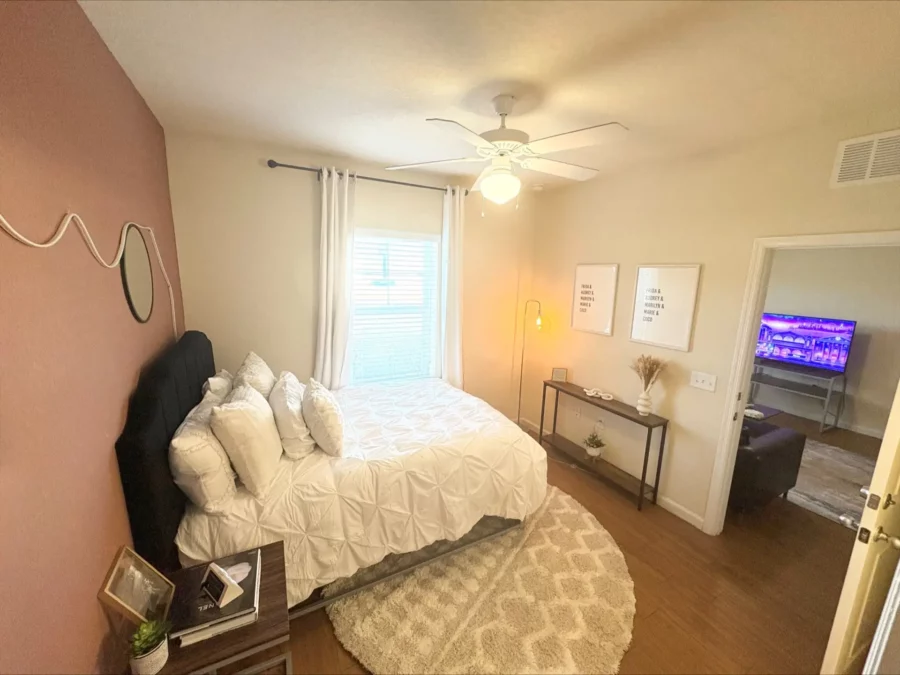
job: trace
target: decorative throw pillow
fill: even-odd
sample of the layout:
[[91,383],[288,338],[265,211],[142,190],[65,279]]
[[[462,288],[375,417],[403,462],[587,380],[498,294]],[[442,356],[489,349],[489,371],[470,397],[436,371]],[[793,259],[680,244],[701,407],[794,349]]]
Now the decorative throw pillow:
[[235,388],[245,385],[249,385],[261,393],[264,398],[268,397],[276,381],[275,375],[263,359],[252,351],[246,356],[244,361],[235,375],[233,384]]
[[304,392],[302,402],[302,413],[314,440],[327,454],[337,457],[342,456],[343,444],[343,417],[337,401],[333,394],[316,380],[311,378]]
[[272,409],[285,454],[292,460],[299,460],[315,451],[315,442],[302,415],[302,401],[305,387],[294,374],[287,371],[282,371],[269,396],[268,402]]
[[209,391],[200,403],[190,411],[176,432],[170,444],[169,453],[170,468],[175,482],[195,505],[209,513],[226,513],[235,493],[234,474],[226,452],[210,427],[210,417],[213,407],[221,403],[222,399]]
[[234,376],[226,370],[220,370],[215,376],[208,378],[207,382],[203,385],[202,391],[204,395],[211,391],[215,395],[223,399],[229,395],[233,387]]
[[240,479],[250,492],[260,499],[264,498],[276,474],[282,448],[272,410],[262,394],[250,385],[236,386],[224,402],[213,408],[210,417],[210,426],[224,448]]

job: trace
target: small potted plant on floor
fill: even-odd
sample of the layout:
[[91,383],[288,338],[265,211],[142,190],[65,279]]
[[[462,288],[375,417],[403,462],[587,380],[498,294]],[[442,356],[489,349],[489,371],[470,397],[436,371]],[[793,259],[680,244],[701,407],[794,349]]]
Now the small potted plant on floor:
[[154,675],[160,671],[166,663],[169,656],[167,634],[170,627],[169,622],[157,620],[150,620],[140,624],[131,639],[131,652],[130,667],[133,675]]

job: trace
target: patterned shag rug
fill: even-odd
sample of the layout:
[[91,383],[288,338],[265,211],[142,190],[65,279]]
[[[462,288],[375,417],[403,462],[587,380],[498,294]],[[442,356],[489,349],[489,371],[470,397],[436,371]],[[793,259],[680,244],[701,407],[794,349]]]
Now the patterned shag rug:
[[[327,609],[339,641],[370,671],[378,675],[389,673],[615,673],[631,641],[636,602],[633,584],[622,553],[611,536],[585,508],[564,492],[550,486],[545,502],[519,529],[447,557],[334,603]],[[374,566],[365,572],[376,575],[390,571]],[[341,581],[328,588],[331,593],[340,587]]]
[[858,490],[869,483],[874,470],[875,460],[843,449],[807,438],[796,487],[788,492],[788,500],[838,523],[840,515],[847,514],[860,519],[865,502]]

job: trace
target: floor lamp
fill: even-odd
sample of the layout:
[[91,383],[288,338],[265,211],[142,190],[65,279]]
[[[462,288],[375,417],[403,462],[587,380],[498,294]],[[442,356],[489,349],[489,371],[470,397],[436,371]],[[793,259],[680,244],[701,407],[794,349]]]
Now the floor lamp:
[[524,369],[524,359],[527,319],[527,311],[529,303],[536,303],[538,307],[538,312],[535,324],[539,331],[542,325],[541,310],[541,302],[535,299],[528,299],[525,304],[523,314],[523,332],[520,362],[520,378],[518,396],[517,425],[520,425],[521,407],[522,389]]

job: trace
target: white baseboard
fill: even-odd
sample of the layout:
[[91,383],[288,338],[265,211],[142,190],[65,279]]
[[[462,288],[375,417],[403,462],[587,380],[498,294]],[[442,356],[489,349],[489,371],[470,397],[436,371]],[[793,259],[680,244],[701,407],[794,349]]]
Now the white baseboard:
[[666,496],[660,495],[658,498],[658,505],[674,515],[687,522],[697,528],[702,530],[704,522],[704,517],[684,507]]
[[[658,498],[658,505],[669,512],[699,529],[703,528],[704,519],[702,515],[697,514],[682,506],[670,498],[660,495]],[[538,425],[527,419],[521,417],[520,426],[524,429],[537,433],[538,429]]]
[[538,433],[538,425],[535,423],[525,418],[520,418],[520,426],[525,429],[534,433]]
[[885,429],[881,428],[876,428],[866,427],[855,424],[849,425],[841,425],[840,428],[845,428],[851,431],[864,435],[881,439],[883,439]]

